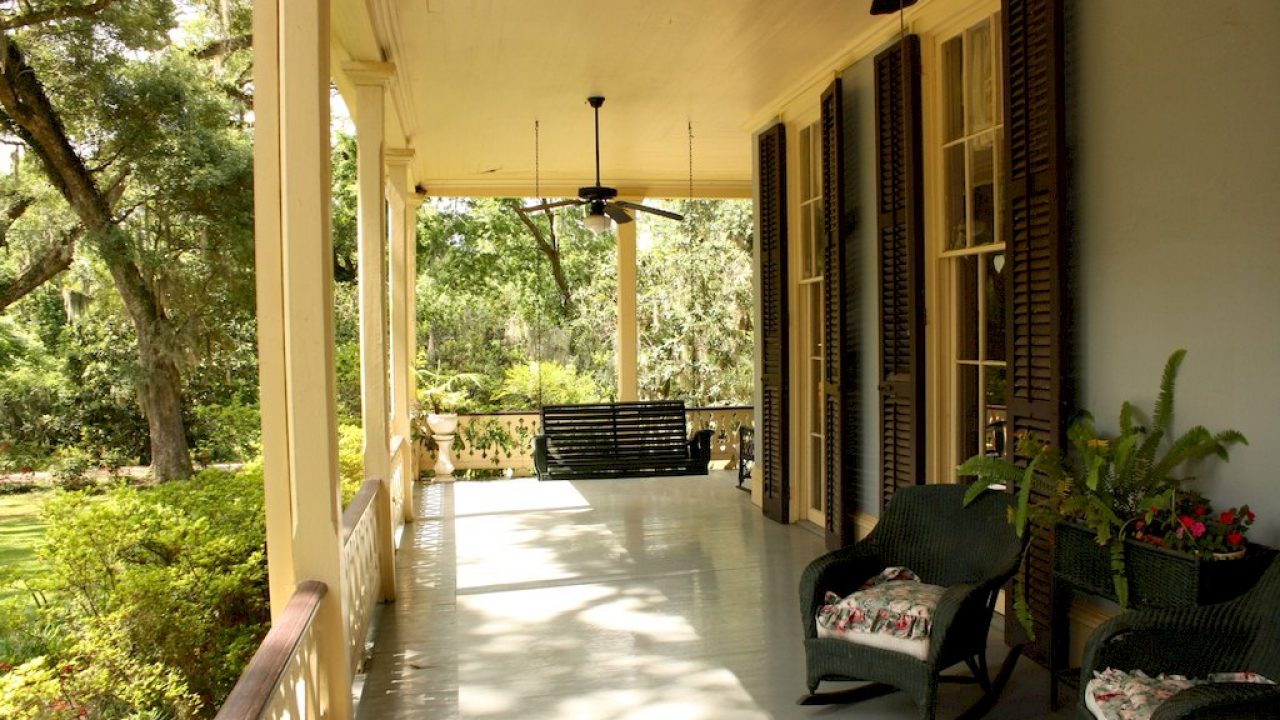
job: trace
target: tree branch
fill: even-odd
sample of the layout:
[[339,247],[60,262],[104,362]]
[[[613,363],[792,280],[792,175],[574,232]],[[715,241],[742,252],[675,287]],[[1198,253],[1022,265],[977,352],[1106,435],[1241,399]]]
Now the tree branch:
[[8,307],[39,287],[69,267],[75,253],[75,243],[81,232],[79,227],[67,234],[58,242],[47,248],[29,264],[25,270],[16,277],[10,280],[0,279],[0,313],[4,312]]
[[520,206],[512,204],[512,208],[521,221],[532,233],[538,245],[539,249],[547,258],[550,263],[552,274],[561,295],[562,307],[567,310],[571,304],[572,298],[570,289],[562,268],[560,255],[555,242],[554,229],[553,224],[549,229],[551,236],[550,242],[545,238],[541,230],[525,212]]
[[12,226],[26,211],[34,202],[34,198],[23,194],[17,194],[9,201],[8,205],[0,215],[0,248],[8,247],[7,233]]
[[27,13],[13,16],[0,20],[0,30],[10,30],[59,20],[91,17],[117,1],[115,0],[95,0],[87,5],[57,7],[39,11],[29,10]]
[[194,51],[193,56],[199,59],[208,59],[232,53],[238,50],[252,47],[253,34],[245,34],[216,40]]

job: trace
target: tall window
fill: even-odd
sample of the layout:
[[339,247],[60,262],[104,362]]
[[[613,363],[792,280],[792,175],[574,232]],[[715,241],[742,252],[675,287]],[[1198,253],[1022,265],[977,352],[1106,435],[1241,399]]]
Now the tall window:
[[1005,308],[1006,265],[1004,252],[1005,230],[1000,223],[1006,185],[1002,157],[1006,147],[1003,116],[1000,35],[1000,17],[998,12],[943,41],[939,58],[941,65],[941,147],[943,207],[942,270],[947,293],[939,306],[951,314],[949,352],[946,368],[952,424],[948,464],[952,466],[981,451],[994,454],[1002,449],[1004,440],[1006,371]]
[[823,274],[823,257],[826,243],[821,186],[821,142],[819,122],[802,128],[799,133],[799,197],[800,201],[799,236],[800,255],[799,270],[799,292],[801,316],[802,387],[804,416],[801,423],[804,476],[807,480],[802,497],[805,518],[820,524],[825,524],[824,462],[824,426],[822,420],[823,396]]

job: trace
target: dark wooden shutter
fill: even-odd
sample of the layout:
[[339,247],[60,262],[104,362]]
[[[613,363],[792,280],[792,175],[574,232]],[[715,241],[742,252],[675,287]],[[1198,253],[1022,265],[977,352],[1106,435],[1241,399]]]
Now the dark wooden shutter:
[[849,322],[847,295],[855,290],[846,274],[847,243],[852,239],[845,218],[843,172],[843,122],[841,80],[837,77],[821,96],[821,125],[823,226],[826,239],[823,260],[824,447],[825,503],[825,535],[827,548],[834,549],[852,543],[856,537],[857,488],[857,460],[852,451],[857,445],[848,438],[857,426],[849,420],[856,406],[852,396],[855,379],[852,375],[856,336]]
[[[1005,218],[1009,267],[1007,332],[1008,340],[1008,422],[1013,434],[1007,452],[1014,453],[1018,439],[1031,433],[1061,447],[1072,394],[1070,386],[1068,320],[1071,312],[1066,274],[1068,239],[1066,220],[1067,162],[1065,132],[1063,9],[1062,0],[1003,0],[1006,77],[1005,112],[1008,145],[1006,175],[1009,180]],[[1034,616],[1037,642],[1032,654],[1047,656],[1050,630],[1052,546],[1048,532],[1037,532],[1032,536],[1028,573],[1028,600]],[[1019,636],[1016,622],[1009,622],[1005,634]]]
[[897,488],[923,483],[925,448],[923,413],[924,389],[924,335],[922,173],[920,101],[920,58],[918,38],[913,34],[875,57],[877,173],[877,218],[880,307],[880,388],[882,506],[887,506]]
[[787,252],[785,127],[780,123],[760,134],[758,141],[759,158],[760,284],[762,363],[762,397],[760,439],[760,459],[762,471],[763,508],[766,516],[783,523],[789,522],[790,487],[789,476],[789,396],[788,275]]

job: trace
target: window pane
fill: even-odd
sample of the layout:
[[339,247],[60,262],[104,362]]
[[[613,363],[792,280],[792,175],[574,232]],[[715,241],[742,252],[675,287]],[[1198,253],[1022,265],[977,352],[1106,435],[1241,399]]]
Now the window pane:
[[944,150],[944,189],[946,205],[947,250],[962,249],[966,247],[967,232],[965,206],[965,145],[961,143],[950,147]]
[[973,133],[989,128],[993,124],[994,116],[995,81],[993,69],[990,25],[985,21],[966,32],[967,97],[969,114],[968,121],[968,132]]
[[1002,361],[1006,360],[1006,331],[1005,320],[1006,287],[1007,275],[1004,253],[991,253],[983,256],[985,265],[984,291],[985,297],[986,360]]
[[978,259],[975,255],[956,258],[957,278],[956,288],[957,336],[957,360],[978,361],[978,352],[979,310],[977,301],[978,293]]
[[955,461],[959,463],[978,453],[982,428],[979,422],[978,385],[978,366],[968,365],[958,365],[957,418],[958,446]]
[[969,166],[971,175],[972,201],[972,245],[986,245],[994,242],[995,218],[994,198],[995,158],[993,135],[989,133],[969,141],[970,159]]
[[810,509],[820,512],[824,510],[825,490],[823,483],[824,466],[823,461],[823,440],[814,436],[811,440],[811,457],[813,462],[811,475],[810,500]]
[[800,250],[801,256],[800,261],[801,265],[800,272],[802,278],[812,277],[812,271],[811,264],[813,237],[811,214],[808,206],[802,206],[801,211],[801,245]]
[[962,43],[960,38],[956,37],[944,43],[942,50],[943,59],[942,72],[944,100],[943,120],[945,141],[956,140],[964,135],[963,119],[964,115],[962,62]]
[[999,366],[985,366],[985,387],[984,391],[988,422],[1002,418],[1006,402],[1006,368]]
[[811,151],[811,131],[809,126],[801,129],[799,137],[800,159],[799,177],[800,181],[800,197],[802,201],[811,197],[810,183],[811,175],[810,163]]
[[812,205],[814,215],[813,220],[813,226],[816,239],[814,245],[814,276],[823,273],[823,262],[827,239],[824,218],[824,203],[820,196]]

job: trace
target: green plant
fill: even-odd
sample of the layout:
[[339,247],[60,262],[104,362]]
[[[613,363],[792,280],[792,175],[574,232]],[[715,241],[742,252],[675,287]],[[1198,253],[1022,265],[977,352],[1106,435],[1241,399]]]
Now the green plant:
[[[1118,436],[1108,439],[1098,433],[1092,415],[1083,411],[1066,431],[1070,450],[1067,456],[1038,437],[1026,436],[1017,446],[1018,465],[1000,457],[973,456],[958,468],[959,475],[977,477],[966,496],[966,504],[993,485],[1003,485],[1018,490],[1012,520],[1020,537],[1032,523],[1044,527],[1065,519],[1079,522],[1091,529],[1098,544],[1107,548],[1111,559],[1112,580],[1121,607],[1128,607],[1128,585],[1123,540],[1133,534],[1136,523],[1150,523],[1149,510],[1172,512],[1183,485],[1193,479],[1180,473],[1187,464],[1213,456],[1228,461],[1228,446],[1248,443],[1243,435],[1234,429],[1213,433],[1198,424],[1175,438],[1173,429],[1176,376],[1187,351],[1180,349],[1171,354],[1165,365],[1150,426],[1139,423],[1140,411],[1127,401],[1121,405]],[[1030,616],[1020,584],[1024,579],[1020,571],[1015,604],[1021,624],[1031,633]]]
[[554,404],[569,404],[595,402],[601,400],[604,395],[599,386],[589,375],[578,372],[576,368],[551,361],[535,362],[513,365],[506,370],[499,397],[531,408]]
[[93,483],[91,475],[95,468],[93,460],[89,453],[77,447],[61,447],[56,453],[50,468],[51,478],[54,485],[64,490],[73,491],[83,490],[91,487]]
[[423,369],[418,371],[419,386],[418,393],[418,404],[434,414],[465,412],[471,400],[470,392],[481,385],[481,377],[475,373],[448,373],[438,370]]

